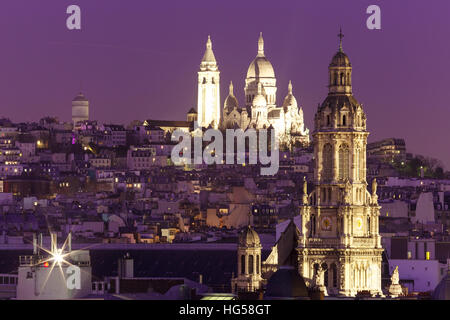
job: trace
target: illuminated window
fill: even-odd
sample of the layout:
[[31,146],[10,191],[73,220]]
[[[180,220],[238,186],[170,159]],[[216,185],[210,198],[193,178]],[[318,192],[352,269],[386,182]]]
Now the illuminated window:
[[428,251],[426,251],[426,260],[430,260],[430,252]]

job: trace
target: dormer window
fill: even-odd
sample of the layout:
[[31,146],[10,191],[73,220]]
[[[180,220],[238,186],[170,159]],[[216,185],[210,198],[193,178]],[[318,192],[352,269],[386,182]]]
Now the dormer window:
[[346,115],[343,115],[342,118],[342,126],[346,126],[347,125],[346,122]]

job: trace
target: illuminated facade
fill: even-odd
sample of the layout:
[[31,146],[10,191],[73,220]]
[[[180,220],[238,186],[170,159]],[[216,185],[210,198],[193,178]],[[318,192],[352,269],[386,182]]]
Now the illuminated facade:
[[264,41],[261,33],[258,42],[258,48],[257,55],[248,68],[245,84],[245,105],[241,107],[234,93],[234,88],[231,82],[229,86],[229,93],[225,100],[221,118],[220,101],[220,74],[212,48],[211,40],[208,36],[205,53],[198,74],[198,101],[197,118],[200,126],[226,129],[231,128],[240,128],[244,130],[248,128],[261,129],[268,129],[273,126],[281,145],[289,146],[298,143],[306,146],[309,142],[309,130],[304,126],[303,111],[298,105],[297,101],[293,94],[293,86],[289,81],[288,92],[281,106],[277,106],[276,101],[277,90],[275,73],[271,63],[264,54]]
[[382,255],[381,238],[379,234],[379,207],[376,192],[376,180],[372,181],[372,193],[367,192],[366,169],[366,148],[367,142],[366,117],[362,107],[352,95],[352,67],[348,57],[342,50],[342,33],[339,49],[329,65],[329,94],[317,111],[315,118],[315,130],[313,134],[315,159],[314,188],[308,195],[305,180],[303,204],[300,213],[302,222],[297,250],[299,272],[304,278],[320,280],[329,293],[347,296],[354,296],[361,291],[368,291],[373,294],[382,294],[381,285],[381,267]]
[[299,109],[297,101],[293,94],[293,86],[289,81],[288,92],[281,106],[277,106],[276,101],[277,90],[275,73],[272,65],[265,55],[264,48],[264,40],[261,33],[258,40],[258,48],[257,55],[248,68],[247,75],[245,81],[245,103],[243,107],[240,107],[238,101],[233,92],[233,85],[230,84],[229,94],[224,102],[222,128],[240,128],[244,130],[248,128],[261,129],[267,129],[271,127],[275,130],[281,146],[290,146],[296,143],[306,146],[309,142],[309,130],[304,126],[303,111],[301,106]]

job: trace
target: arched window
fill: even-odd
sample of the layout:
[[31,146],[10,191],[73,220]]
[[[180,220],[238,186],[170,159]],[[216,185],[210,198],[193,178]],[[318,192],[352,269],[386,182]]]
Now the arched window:
[[326,119],[327,117],[327,126],[330,126],[330,115],[327,115]]
[[254,259],[253,255],[249,255],[249,274],[253,274],[254,272]]
[[346,115],[343,115],[342,118],[342,126],[346,126],[347,125],[346,122]]
[[359,171],[360,169],[359,175],[359,179],[365,179],[364,172],[364,163],[365,153],[364,151],[360,151],[359,159],[356,160],[359,162]]
[[323,153],[323,171],[324,179],[332,179],[333,170],[332,163],[333,156],[332,155],[332,148],[331,144],[327,144],[324,146]]
[[337,85],[338,74],[336,73],[334,73],[334,79],[333,84],[336,85]]
[[335,263],[334,262],[331,266],[332,278],[332,285],[335,289],[337,286],[337,268]]
[[241,255],[241,274],[245,274],[245,262],[246,258],[245,260],[245,255]]
[[260,257],[258,254],[256,257],[256,273],[259,274],[260,274]]
[[314,213],[311,217],[311,235],[314,236],[315,234],[316,219]]
[[324,286],[327,287],[328,287],[329,280],[328,278],[329,274],[328,271],[328,267],[326,263],[323,263],[322,266],[322,268],[324,272]]
[[341,73],[340,76],[340,84],[342,85],[346,84],[345,83],[344,73]]
[[369,215],[367,218],[367,233],[370,234],[371,224],[371,220]]
[[204,76],[202,83],[205,84],[206,84],[206,78]]
[[339,151],[339,179],[342,180],[349,178],[349,150],[348,146],[345,144],[340,146]]
[[356,180],[359,180],[360,178],[360,160],[359,162],[360,156],[360,150],[358,147],[355,152],[355,168]]

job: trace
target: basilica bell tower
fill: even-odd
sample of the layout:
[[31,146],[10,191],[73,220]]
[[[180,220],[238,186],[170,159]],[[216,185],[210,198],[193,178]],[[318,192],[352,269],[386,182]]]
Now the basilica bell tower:
[[212,48],[212,42],[210,36],[208,36],[205,52],[200,65],[200,69],[198,73],[198,124],[202,127],[207,127],[211,125],[214,129],[217,129],[220,123],[220,72]]
[[381,263],[383,250],[379,233],[379,207],[376,194],[377,184],[375,180],[371,182],[371,192],[368,191],[366,177],[366,149],[368,132],[366,128],[366,116],[361,104],[354,98],[352,90],[352,66],[348,57],[343,51],[342,42],[343,35],[340,31],[339,49],[332,59],[329,68],[329,92],[323,103],[319,105],[315,118],[315,128],[313,135],[315,163],[314,176],[314,187],[308,194],[305,180],[303,202],[300,212],[302,219],[302,228],[297,250],[299,273],[306,279],[310,279],[311,283],[320,281],[322,287],[326,287],[328,294],[334,295],[353,296],[362,291],[368,291],[374,295],[381,294]]

